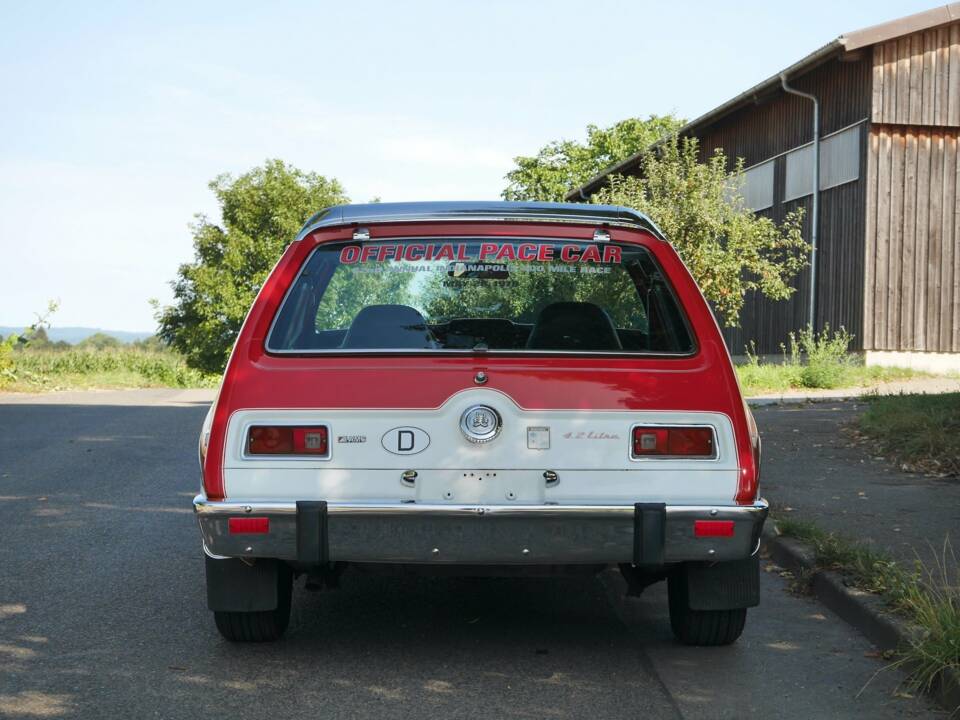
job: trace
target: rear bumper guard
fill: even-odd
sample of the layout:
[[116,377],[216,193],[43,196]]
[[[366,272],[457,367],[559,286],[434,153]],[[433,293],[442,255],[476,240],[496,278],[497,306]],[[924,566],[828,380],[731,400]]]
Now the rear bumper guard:
[[[685,561],[723,561],[747,558],[756,552],[769,505],[761,499],[749,506],[697,506],[638,503],[631,505],[461,505],[400,503],[262,502],[211,501],[201,494],[193,500],[206,553],[212,557],[276,558],[311,565],[337,561],[391,563],[488,564],[537,564],[628,563],[649,566]],[[694,533],[695,520],[733,520],[733,534],[726,537],[697,537]],[[269,530],[265,533],[230,532],[230,518],[269,518]]]

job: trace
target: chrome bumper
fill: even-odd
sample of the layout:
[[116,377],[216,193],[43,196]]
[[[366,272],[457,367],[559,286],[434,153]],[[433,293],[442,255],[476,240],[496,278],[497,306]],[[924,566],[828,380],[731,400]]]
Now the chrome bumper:
[[[769,505],[762,499],[750,506],[691,506],[652,504],[622,505],[426,505],[410,503],[378,504],[307,502],[257,502],[211,501],[201,494],[193,499],[206,553],[213,557],[263,557],[310,563],[341,561],[389,563],[516,564],[632,563],[650,565],[687,561],[722,561],[746,558],[756,552]],[[694,537],[694,520],[733,520],[734,531],[731,537]],[[229,518],[269,518],[269,530],[266,534],[230,533]]]

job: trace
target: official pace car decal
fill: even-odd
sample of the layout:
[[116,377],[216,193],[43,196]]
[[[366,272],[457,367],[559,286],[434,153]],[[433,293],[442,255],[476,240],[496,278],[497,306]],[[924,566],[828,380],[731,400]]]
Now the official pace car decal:
[[621,264],[622,260],[622,248],[616,245],[566,244],[560,246],[532,243],[490,243],[480,243],[475,250],[465,243],[421,243],[350,245],[341,248],[339,260],[342,265],[351,265],[359,263],[398,261],[413,262],[430,261],[489,262],[540,262]]

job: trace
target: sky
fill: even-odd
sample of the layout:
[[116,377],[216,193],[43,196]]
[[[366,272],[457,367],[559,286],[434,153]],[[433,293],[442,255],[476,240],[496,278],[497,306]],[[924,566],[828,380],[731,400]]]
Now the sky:
[[193,259],[190,224],[199,212],[218,222],[220,213],[207,184],[220,173],[240,174],[272,157],[341,181],[353,201],[384,200],[498,199],[514,156],[534,154],[543,144],[559,139],[583,140],[587,124],[607,126],[628,117],[670,112],[692,119],[789,65],[843,33],[933,7],[932,0],[809,0],[803,3],[760,2],[508,1],[378,2],[181,2],[29,2],[0,0],[0,325],[28,325],[51,299],[60,303],[52,324],[138,331],[155,330],[150,298],[171,302],[170,284],[180,264]]

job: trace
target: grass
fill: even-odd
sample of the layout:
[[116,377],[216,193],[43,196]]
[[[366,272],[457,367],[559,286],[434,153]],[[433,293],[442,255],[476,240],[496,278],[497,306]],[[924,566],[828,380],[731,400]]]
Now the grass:
[[124,347],[117,349],[91,350],[19,350],[8,355],[9,364],[0,371],[0,390],[28,392],[69,389],[168,387],[184,388],[215,387],[219,379],[188,367],[180,356],[170,351],[151,351]]
[[899,395],[873,398],[857,426],[861,433],[876,440],[885,453],[894,457],[899,464],[911,470],[944,476],[960,477],[960,392],[935,395]]
[[907,647],[901,649],[900,657],[895,664],[904,667],[908,673],[907,684],[911,689],[929,691],[945,671],[960,672],[960,566],[949,540],[945,540],[942,552],[934,556],[933,569],[927,569],[918,561],[913,569],[907,570],[895,561],[883,554],[836,534],[826,532],[808,521],[778,517],[776,523],[781,533],[812,546],[818,567],[843,573],[857,587],[880,595],[893,610],[919,629],[910,639]]
[[748,362],[735,368],[743,391],[748,394],[805,389],[826,389],[844,387],[868,387],[884,382],[927,376],[927,373],[908,368],[894,367],[864,366],[851,359],[837,364],[836,368],[828,368],[825,373],[822,368],[811,372],[802,365],[774,363]]

